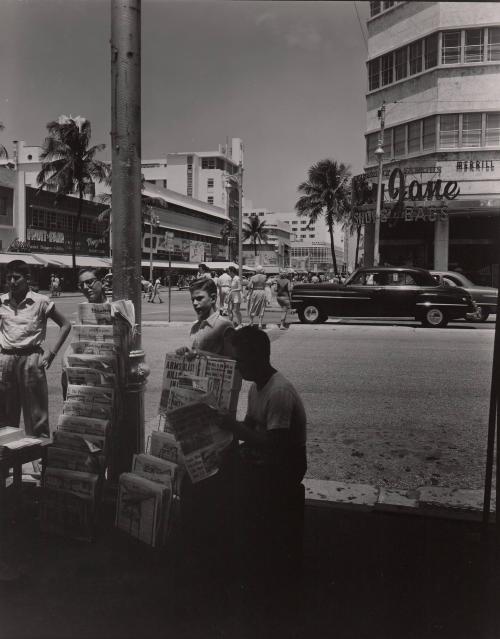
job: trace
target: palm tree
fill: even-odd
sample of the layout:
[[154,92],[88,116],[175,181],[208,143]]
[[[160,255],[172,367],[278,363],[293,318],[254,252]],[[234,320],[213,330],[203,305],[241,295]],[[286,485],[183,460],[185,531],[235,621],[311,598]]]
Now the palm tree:
[[335,252],[333,231],[335,222],[342,222],[350,208],[348,196],[348,190],[346,184],[350,176],[350,170],[348,166],[330,159],[324,159],[314,164],[309,168],[307,181],[301,183],[298,188],[298,192],[302,195],[294,206],[299,216],[309,216],[308,226],[315,223],[319,217],[323,215],[329,231],[334,274],[338,276],[338,270]]
[[257,243],[262,244],[268,241],[268,229],[264,220],[260,221],[256,215],[251,215],[248,222],[243,223],[242,234],[243,240],[251,239],[252,243],[254,246],[254,255],[257,256]]
[[234,236],[234,231],[235,229],[233,221],[229,219],[224,222],[221,228],[220,233],[222,239],[224,243],[227,243],[228,249],[228,258],[231,262],[232,257],[231,252],[231,246],[232,240]]
[[79,116],[75,117],[60,116],[57,121],[52,121],[47,124],[48,134],[44,142],[41,155],[42,167],[37,176],[37,182],[41,188],[56,192],[57,195],[77,193],[79,198],[77,214],[73,221],[72,238],[72,257],[73,273],[76,280],[76,240],[83,208],[84,195],[88,195],[93,198],[95,181],[105,181],[109,171],[109,166],[100,160],[94,159],[97,153],[104,150],[105,144],[100,144],[90,147],[91,133],[91,125],[88,120]]

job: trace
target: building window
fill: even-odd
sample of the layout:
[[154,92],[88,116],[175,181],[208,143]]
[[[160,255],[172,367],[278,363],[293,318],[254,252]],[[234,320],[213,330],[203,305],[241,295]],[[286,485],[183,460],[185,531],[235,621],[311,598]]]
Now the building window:
[[485,146],[500,146],[500,113],[487,113],[486,116],[485,142]]
[[369,163],[375,160],[374,152],[377,147],[379,133],[373,133],[366,136],[367,154],[367,162]]
[[428,69],[437,66],[438,62],[438,34],[436,33],[425,38],[425,69]]
[[436,148],[436,116],[431,116],[423,119],[423,150],[432,150]]
[[384,86],[393,82],[393,54],[392,52],[382,56],[382,85]]
[[214,203],[214,197],[212,196],[208,196],[207,199],[207,203],[213,205]]
[[371,17],[375,16],[381,12],[381,2],[379,1],[370,1],[370,13]]
[[387,158],[392,157],[392,144],[393,128],[390,128],[385,130],[384,141],[383,147],[386,159]]
[[420,40],[410,44],[410,55],[409,53],[410,61],[410,75],[413,75],[422,71],[422,41]]
[[5,197],[0,197],[0,216],[7,216],[8,212],[7,207],[7,198]]
[[462,117],[462,146],[471,147],[481,147],[482,114],[478,113],[465,113]]
[[449,31],[442,34],[442,64],[453,64],[460,63],[461,53],[461,31]]
[[407,51],[407,47],[402,47],[395,52],[395,81],[400,80],[407,77],[408,72],[407,67],[407,58],[408,60]]
[[394,156],[399,157],[406,155],[406,125],[401,125],[394,128]]
[[207,188],[210,188],[208,189],[214,188],[214,179],[212,178],[208,178],[207,181]]
[[496,61],[500,60],[500,28],[488,28],[488,61]]
[[380,85],[380,58],[376,58],[378,59],[373,60],[368,63],[369,67],[369,90],[377,89]]
[[484,38],[484,31],[481,29],[471,29],[465,31],[465,45],[464,62],[482,62],[484,58],[483,52]]
[[215,169],[216,167],[216,158],[202,158],[202,169]]
[[418,121],[408,123],[408,152],[409,154],[421,151],[421,146],[420,142],[421,138],[421,120],[416,120]]
[[452,114],[448,115],[440,115],[440,134],[439,143],[441,148],[454,148],[458,147],[459,141],[459,118],[458,114]]

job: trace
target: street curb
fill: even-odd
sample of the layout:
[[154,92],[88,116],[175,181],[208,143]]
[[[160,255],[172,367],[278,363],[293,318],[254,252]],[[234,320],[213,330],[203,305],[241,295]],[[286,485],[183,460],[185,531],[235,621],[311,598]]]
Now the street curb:
[[[483,497],[484,493],[482,489],[468,489],[446,488],[435,486],[424,486],[413,490],[379,487],[366,484],[356,484],[306,478],[302,481],[305,487],[305,504],[309,506],[365,512],[376,512],[395,513],[438,518],[478,522],[482,521]],[[489,520],[492,524],[495,520],[495,497],[492,495]]]

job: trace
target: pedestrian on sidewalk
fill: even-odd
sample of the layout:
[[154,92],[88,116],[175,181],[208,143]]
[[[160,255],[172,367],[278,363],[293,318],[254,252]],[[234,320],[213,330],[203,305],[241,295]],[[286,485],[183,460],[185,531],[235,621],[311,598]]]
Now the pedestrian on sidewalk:
[[155,298],[158,297],[159,303],[163,303],[163,301],[160,296],[160,292],[159,294],[161,283],[159,278],[156,278],[150,294],[149,302],[153,303],[155,302]]
[[242,285],[236,267],[235,266],[228,267],[228,272],[231,278],[231,285],[228,310],[229,314],[229,318],[234,324],[236,328],[242,326],[241,302],[242,300]]
[[176,354],[192,356],[201,351],[217,355],[228,355],[232,354],[231,345],[231,336],[234,331],[234,326],[230,320],[222,316],[217,309],[217,288],[212,278],[200,278],[190,284],[190,291],[193,308],[199,319],[191,326],[190,335],[192,342],[191,347],[185,346],[178,348]]
[[217,279],[217,284],[219,295],[219,308],[221,315],[228,315],[228,306],[230,295],[232,278],[225,270]]
[[287,314],[291,306],[291,285],[289,280],[284,272],[280,272],[278,279],[276,281],[276,298],[278,303],[281,308],[281,318],[279,327],[282,331],[287,328],[286,320],[287,318]]
[[264,269],[261,265],[255,267],[256,273],[250,278],[248,286],[248,300],[247,304],[250,321],[250,325],[253,325],[256,316],[258,319],[258,326],[261,330],[263,327],[263,320],[266,304],[266,293],[265,289],[266,283],[266,277]]
[[[7,281],[9,292],[0,296],[0,425],[4,426],[19,427],[22,408],[25,432],[31,436],[50,436],[48,409],[48,391],[46,373],[71,330],[70,322],[56,309],[50,298],[30,290],[30,271],[28,266],[23,260],[13,260],[7,266]],[[43,349],[42,344],[45,339],[48,318],[59,326],[59,333],[52,349]]]

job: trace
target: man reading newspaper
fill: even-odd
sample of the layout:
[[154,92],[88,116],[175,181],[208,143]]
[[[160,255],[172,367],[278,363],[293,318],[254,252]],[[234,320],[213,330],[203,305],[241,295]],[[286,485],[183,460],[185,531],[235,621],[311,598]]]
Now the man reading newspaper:
[[[306,413],[301,399],[293,385],[270,364],[270,340],[266,333],[254,327],[249,326],[236,331],[232,340],[237,367],[244,379],[252,382],[248,397],[247,413],[244,422],[238,422],[228,416],[221,420],[220,426],[231,431],[237,439],[243,442],[239,449],[239,458],[236,468],[236,520],[241,526],[237,539],[247,539],[240,551],[247,552],[250,562],[262,557],[264,567],[271,567],[283,552],[287,553],[287,537],[294,534],[290,516],[297,507],[300,484],[307,468],[306,451]],[[260,546],[257,553],[256,544]]]

